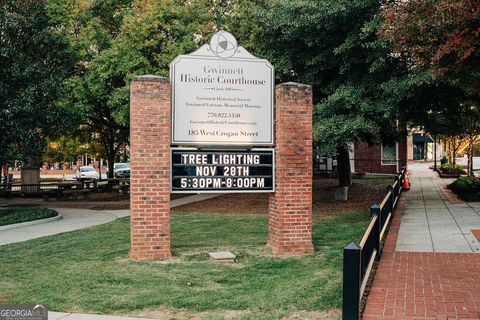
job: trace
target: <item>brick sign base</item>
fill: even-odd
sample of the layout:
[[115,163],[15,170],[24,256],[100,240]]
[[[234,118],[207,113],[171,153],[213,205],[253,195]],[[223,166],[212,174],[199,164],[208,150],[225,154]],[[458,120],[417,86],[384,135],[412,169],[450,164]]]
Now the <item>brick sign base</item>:
[[[171,90],[170,81],[166,78],[148,75],[134,78],[131,85],[130,127],[131,194],[130,199],[131,221],[131,236],[130,259],[135,260],[165,260],[171,258],[170,241],[170,160],[171,108],[170,104]],[[287,83],[276,86],[276,192],[269,197],[269,234],[268,245],[276,254],[299,254],[313,252],[312,237],[312,91],[310,86],[292,83]]]
[[287,83],[276,86],[276,147],[276,192],[269,197],[269,236],[268,245],[275,253],[296,254],[313,252],[312,233],[312,156],[313,149],[312,143],[312,90],[310,86],[294,83]]

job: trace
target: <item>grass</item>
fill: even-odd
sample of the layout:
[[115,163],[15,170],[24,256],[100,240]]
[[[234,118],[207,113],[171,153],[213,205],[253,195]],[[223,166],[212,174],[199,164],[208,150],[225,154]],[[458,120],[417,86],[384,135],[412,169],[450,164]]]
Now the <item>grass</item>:
[[[142,311],[159,309],[174,310],[194,314],[200,312],[208,319],[221,319],[223,314],[230,310],[237,310],[236,319],[279,319],[297,310],[325,310],[341,306],[342,286],[342,248],[352,240],[357,241],[368,221],[368,212],[353,212],[314,222],[313,236],[316,252],[302,257],[275,257],[265,246],[267,238],[267,217],[262,215],[172,214],[172,252],[175,257],[170,263],[148,262],[133,262],[128,259],[129,237],[129,218],[123,218],[111,223],[91,228],[0,247],[0,303],[42,303],[48,305],[49,310],[93,313],[134,314]],[[232,264],[215,263],[208,258],[208,251],[221,249],[229,250],[237,255],[237,262]]]
[[393,184],[395,180],[394,179],[389,177],[384,177],[386,178],[364,178],[354,179],[352,180],[354,184],[360,185],[364,185],[381,186],[379,185],[387,186]]
[[13,224],[31,221],[43,219],[53,217],[57,215],[57,212],[53,210],[44,208],[28,207],[12,207],[8,208],[0,209],[0,226],[8,225]]

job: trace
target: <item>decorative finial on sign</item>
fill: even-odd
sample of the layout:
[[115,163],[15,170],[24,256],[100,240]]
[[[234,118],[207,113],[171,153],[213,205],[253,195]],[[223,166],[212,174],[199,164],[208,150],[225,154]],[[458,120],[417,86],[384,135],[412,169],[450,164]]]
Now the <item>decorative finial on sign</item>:
[[210,41],[210,50],[217,56],[224,59],[232,57],[236,53],[238,45],[237,41],[233,35],[226,31],[222,30],[215,33],[212,37]]

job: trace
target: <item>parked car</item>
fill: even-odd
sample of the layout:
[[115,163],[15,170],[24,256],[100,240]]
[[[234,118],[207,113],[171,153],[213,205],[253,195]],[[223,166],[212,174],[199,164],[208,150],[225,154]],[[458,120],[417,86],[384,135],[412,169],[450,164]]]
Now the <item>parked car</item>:
[[[130,164],[126,163],[114,163],[114,177],[117,178],[129,178],[130,176]],[[107,170],[107,176],[108,174],[108,168]]]
[[93,167],[89,166],[83,166],[78,170],[76,175],[77,179],[99,179],[99,173]]

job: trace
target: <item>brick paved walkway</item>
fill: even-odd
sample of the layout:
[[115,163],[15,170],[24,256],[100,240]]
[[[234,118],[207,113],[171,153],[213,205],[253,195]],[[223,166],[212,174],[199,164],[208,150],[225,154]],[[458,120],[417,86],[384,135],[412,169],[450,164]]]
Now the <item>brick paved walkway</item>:
[[[363,316],[364,320],[376,319],[480,319],[480,253],[418,252],[395,251],[401,220],[401,214],[405,208],[405,196],[402,196],[397,212],[393,219],[385,245],[381,261],[378,267]],[[419,172],[418,176],[428,177],[426,170]],[[413,194],[408,197],[414,199],[419,195]],[[410,192],[416,193],[415,187]],[[415,178],[415,170],[411,174]]]

